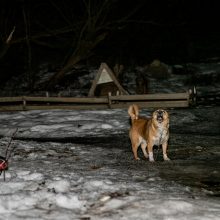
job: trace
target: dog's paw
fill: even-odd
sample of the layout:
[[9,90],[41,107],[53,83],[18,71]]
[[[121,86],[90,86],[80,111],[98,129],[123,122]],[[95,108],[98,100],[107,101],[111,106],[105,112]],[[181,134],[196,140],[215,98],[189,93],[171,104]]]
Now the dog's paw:
[[168,161],[172,160],[171,159],[167,157],[165,160]]
[[150,157],[148,156],[150,155],[146,154],[143,156],[147,159]]
[[154,162],[153,152],[149,152],[149,160],[150,162]]
[[140,158],[138,157],[136,158],[134,159],[136,160],[140,160]]
[[170,161],[170,158],[166,155],[168,154],[163,154],[163,157],[164,161]]

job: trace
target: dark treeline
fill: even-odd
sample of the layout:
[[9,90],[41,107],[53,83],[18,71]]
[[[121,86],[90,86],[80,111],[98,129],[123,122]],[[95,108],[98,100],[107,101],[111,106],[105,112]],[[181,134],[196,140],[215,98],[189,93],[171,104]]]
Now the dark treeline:
[[220,50],[219,31],[217,27],[218,17],[218,7],[215,7],[214,1],[206,1],[198,0],[194,1],[180,0],[171,0],[167,1],[159,0],[138,0],[134,1],[112,0],[67,0],[63,1],[47,0],[0,0],[0,77],[1,83],[9,79],[12,75],[19,74],[26,72],[28,82],[31,87],[34,82],[35,73],[39,65],[46,62],[50,64],[52,69],[56,69],[56,73],[49,81],[47,86],[52,87],[64,76],[67,71],[80,63],[84,63],[97,66],[102,62],[107,62],[111,65],[118,63],[122,63],[126,65],[145,65],[155,59],[159,59],[168,63],[180,63],[196,61],[207,56],[216,56]]

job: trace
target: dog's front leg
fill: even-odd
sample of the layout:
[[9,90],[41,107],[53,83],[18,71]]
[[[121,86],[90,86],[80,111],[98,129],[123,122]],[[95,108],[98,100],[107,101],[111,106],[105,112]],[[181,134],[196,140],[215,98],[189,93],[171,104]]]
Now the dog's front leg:
[[153,143],[150,142],[147,144],[149,156],[149,160],[150,162],[154,162],[153,151]]
[[168,142],[165,142],[162,144],[163,156],[164,161],[169,161],[170,160],[167,155],[167,150]]

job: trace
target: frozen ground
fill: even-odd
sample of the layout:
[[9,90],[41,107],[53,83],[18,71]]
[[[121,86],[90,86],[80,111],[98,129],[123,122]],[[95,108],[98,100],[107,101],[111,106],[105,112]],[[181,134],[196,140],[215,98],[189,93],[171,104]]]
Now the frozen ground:
[[[6,182],[0,175],[0,219],[18,220],[22,219],[69,220],[75,219],[88,220],[132,220],[136,219],[193,220],[216,220],[220,218],[220,106],[199,106],[195,108],[181,109],[168,109],[171,121],[170,126],[171,134],[169,146],[169,157],[173,160],[169,162],[162,162],[161,149],[155,148],[155,157],[157,162],[152,164],[145,160],[140,152],[141,161],[134,161],[128,136],[129,123],[127,110],[108,110],[74,111],[62,110],[15,112],[0,112],[0,155],[3,157],[11,135],[18,129],[12,145],[15,149],[9,162],[9,169],[6,173]],[[197,75],[204,76],[205,81],[201,81],[197,84],[198,94],[219,93],[220,89],[219,82],[220,63],[209,65],[199,64]],[[180,92],[185,91],[197,80],[188,75],[172,75],[168,81],[158,81],[152,78],[150,82],[150,89],[152,93],[161,92]],[[72,95],[88,92],[88,87],[84,86],[89,78],[94,78],[94,72],[89,76],[83,76],[79,81],[82,89],[72,91]],[[133,74],[127,74],[124,81],[132,94],[135,80]],[[153,109],[143,109],[140,114],[149,115]],[[6,89],[0,95],[10,94]]]
[[[155,149],[155,155],[157,162],[153,164],[143,159],[134,162],[127,133],[129,125],[127,110],[83,111],[65,111],[61,110],[47,111],[9,112],[0,114],[1,155],[3,155],[11,134],[18,128],[13,144],[15,150],[10,160],[10,167],[6,174],[6,181],[0,180],[0,207],[1,219],[92,219],[199,219],[220,219],[220,213],[220,162],[219,158],[220,152],[219,136],[220,126],[219,107],[191,109],[170,109],[171,121],[171,134],[169,152],[172,162],[168,163],[162,161],[161,152]],[[152,111],[145,109],[140,112],[147,115]]]

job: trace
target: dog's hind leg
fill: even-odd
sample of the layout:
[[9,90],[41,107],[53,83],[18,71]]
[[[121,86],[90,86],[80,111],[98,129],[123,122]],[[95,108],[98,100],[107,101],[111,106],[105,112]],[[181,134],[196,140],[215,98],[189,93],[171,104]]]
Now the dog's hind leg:
[[140,144],[139,140],[137,139],[139,138],[132,138],[131,136],[130,141],[131,139],[132,149],[135,160],[140,160],[140,159],[137,154],[138,148]]
[[132,143],[132,149],[135,160],[140,160],[140,159],[137,154],[137,149],[138,151],[139,144],[135,143]]

